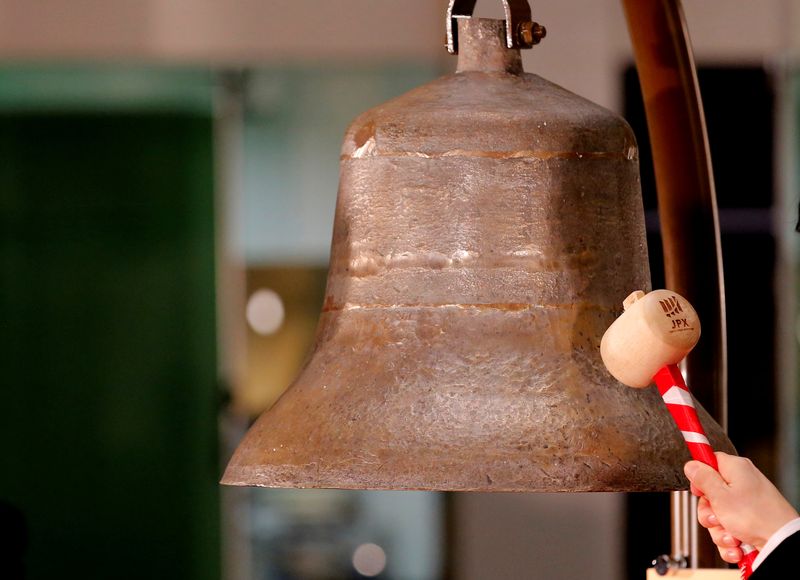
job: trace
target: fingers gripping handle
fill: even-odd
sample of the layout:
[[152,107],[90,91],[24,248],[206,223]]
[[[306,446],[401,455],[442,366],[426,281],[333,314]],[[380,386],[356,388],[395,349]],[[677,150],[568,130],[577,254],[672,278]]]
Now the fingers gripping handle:
[[[657,372],[653,379],[670,413],[681,432],[693,459],[700,461],[719,471],[717,460],[712,447],[706,436],[695,409],[693,399],[684,381],[679,369],[676,365],[666,365]],[[746,544],[740,544],[744,556],[738,563],[743,579],[746,580],[752,573],[752,565],[758,554],[756,549]]]

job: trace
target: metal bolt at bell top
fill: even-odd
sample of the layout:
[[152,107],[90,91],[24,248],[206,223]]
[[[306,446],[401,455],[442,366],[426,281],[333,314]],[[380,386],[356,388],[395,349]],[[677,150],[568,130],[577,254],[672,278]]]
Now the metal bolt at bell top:
[[538,23],[529,21],[520,23],[518,33],[520,44],[524,47],[530,47],[539,43],[546,35],[546,28]]

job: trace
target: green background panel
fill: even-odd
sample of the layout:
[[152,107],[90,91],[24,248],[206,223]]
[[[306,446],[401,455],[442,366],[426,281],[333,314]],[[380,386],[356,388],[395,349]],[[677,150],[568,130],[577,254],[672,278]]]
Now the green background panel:
[[219,564],[216,365],[215,360],[212,118],[209,114],[116,112],[102,115],[85,112],[0,114],[0,367],[3,371],[0,404],[0,498],[23,511],[31,540],[25,561],[30,578],[219,578]]

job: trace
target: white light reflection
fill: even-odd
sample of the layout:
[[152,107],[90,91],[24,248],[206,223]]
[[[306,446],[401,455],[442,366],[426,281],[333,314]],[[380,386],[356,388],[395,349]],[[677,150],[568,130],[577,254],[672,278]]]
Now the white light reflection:
[[251,328],[257,333],[263,335],[269,335],[275,333],[281,326],[283,322],[285,313],[283,302],[280,297],[275,291],[268,289],[260,289],[253,293],[248,300],[246,308],[246,318]]
[[378,575],[385,569],[387,561],[385,551],[379,546],[373,543],[366,543],[357,547],[352,556],[352,562],[355,569],[359,574],[368,577],[373,577]]

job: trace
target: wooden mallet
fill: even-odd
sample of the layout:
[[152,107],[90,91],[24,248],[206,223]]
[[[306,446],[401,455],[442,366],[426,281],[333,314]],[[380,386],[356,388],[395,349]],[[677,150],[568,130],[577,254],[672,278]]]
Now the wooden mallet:
[[[692,457],[718,470],[717,460],[696,413],[693,398],[686,385],[677,364],[689,353],[699,340],[701,329],[697,313],[684,297],[666,290],[657,290],[646,294],[641,291],[632,292],[623,302],[624,312],[606,331],[601,341],[601,356],[608,371],[620,382],[633,388],[646,388],[654,381],[685,441]],[[738,564],[745,580],[752,574],[752,564],[759,552],[751,546],[740,544],[744,555]]]

